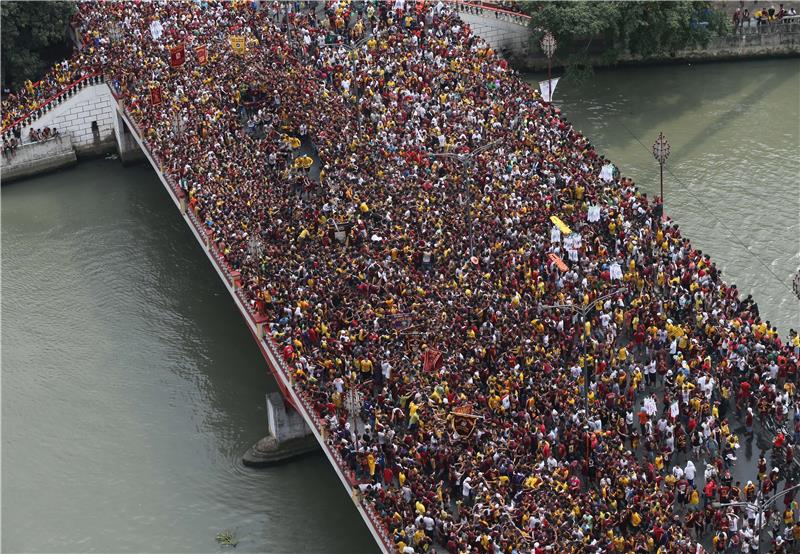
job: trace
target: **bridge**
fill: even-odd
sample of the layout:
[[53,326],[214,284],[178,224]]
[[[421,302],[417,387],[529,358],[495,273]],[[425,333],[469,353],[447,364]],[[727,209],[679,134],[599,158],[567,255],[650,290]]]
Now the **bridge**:
[[474,33],[483,38],[498,52],[511,61],[525,59],[531,52],[530,44],[531,38],[531,32],[529,26],[530,16],[516,12],[506,10],[492,2],[485,2],[455,1],[453,3],[463,21],[468,24]]
[[[67,88],[73,91],[65,96],[58,95],[59,97],[39,108],[35,114],[29,114],[2,131],[4,134],[16,132],[23,134],[33,126],[43,126],[48,120],[57,123],[63,134],[59,142],[69,141],[70,147],[81,147],[84,142],[114,142],[124,160],[130,160],[136,153],[144,157],[155,171],[181,217],[216,271],[240,313],[281,390],[282,398],[271,398],[269,401],[270,427],[273,435],[280,435],[277,439],[287,441],[310,435],[326,456],[343,486],[351,496],[354,504],[382,552],[395,552],[395,539],[388,525],[392,526],[396,533],[409,528],[415,524],[415,516],[429,513],[426,510],[433,509],[433,512],[446,506],[442,497],[452,500],[446,490],[445,493],[437,489],[437,482],[434,480],[442,477],[439,474],[434,475],[435,470],[443,469],[444,466],[466,468],[462,474],[452,479],[449,476],[439,482],[442,489],[446,489],[446,484],[468,483],[468,479],[474,478],[472,488],[466,489],[462,484],[461,496],[466,504],[471,504],[473,490],[479,490],[483,508],[493,507],[494,528],[498,535],[507,534],[514,537],[521,537],[522,541],[532,542],[516,524],[522,522],[525,516],[541,515],[542,510],[548,511],[552,499],[570,500],[574,505],[583,505],[582,499],[586,499],[585,490],[578,476],[580,463],[584,460],[583,451],[585,449],[585,470],[589,479],[597,466],[605,465],[616,468],[617,466],[635,468],[635,459],[626,457],[625,464],[619,464],[621,454],[616,453],[624,451],[622,448],[618,449],[613,441],[620,439],[617,435],[605,439],[603,434],[590,431],[589,425],[596,425],[600,415],[590,413],[588,383],[590,383],[590,371],[587,365],[585,376],[575,364],[568,378],[562,366],[575,361],[570,359],[571,354],[563,354],[566,350],[547,349],[554,356],[551,358],[545,353],[540,356],[530,351],[530,361],[516,362],[524,353],[521,347],[509,358],[504,357],[521,342],[520,337],[534,337],[525,344],[534,342],[538,353],[541,346],[543,353],[551,335],[544,328],[542,308],[570,308],[580,304],[581,299],[588,298],[584,315],[596,305],[588,295],[575,300],[577,304],[546,306],[544,294],[554,294],[553,291],[545,292],[543,280],[540,281],[542,296],[535,297],[524,289],[534,290],[533,275],[534,267],[538,277],[540,271],[556,276],[556,268],[563,268],[564,261],[551,250],[546,259],[547,247],[529,248],[523,255],[531,260],[520,262],[524,247],[503,252],[501,246],[511,244],[510,240],[498,237],[496,242],[499,254],[506,255],[515,268],[530,269],[531,276],[520,273],[506,272],[506,283],[501,282],[503,277],[498,271],[493,277],[491,271],[501,265],[492,261],[492,256],[481,251],[472,256],[472,223],[489,224],[489,227],[498,227],[499,218],[487,216],[462,217],[462,208],[456,202],[448,202],[447,194],[452,194],[452,189],[445,190],[445,186],[462,186],[459,177],[454,171],[448,171],[441,167],[447,175],[436,184],[420,178],[417,184],[416,174],[410,180],[407,173],[402,176],[408,180],[410,189],[391,181],[389,187],[396,187],[402,194],[395,195],[395,198],[411,193],[425,201],[432,200],[436,203],[440,198],[427,192],[438,185],[442,200],[435,208],[445,215],[440,220],[440,228],[447,232],[446,244],[435,255],[441,255],[443,259],[456,249],[457,255],[451,255],[446,269],[441,273],[452,272],[455,275],[452,285],[438,286],[429,274],[427,277],[417,269],[431,263],[431,253],[425,250],[429,247],[419,243],[415,234],[409,241],[407,236],[414,233],[403,232],[401,223],[412,225],[417,217],[410,208],[405,215],[403,209],[397,207],[397,202],[393,205],[390,196],[388,204],[376,209],[371,198],[369,208],[359,200],[349,197],[350,205],[357,217],[371,211],[369,218],[363,217],[375,229],[385,229],[391,234],[393,226],[398,231],[390,239],[406,251],[402,241],[407,241],[409,255],[395,264],[392,260],[394,252],[388,249],[371,251],[366,245],[369,240],[385,240],[379,236],[366,234],[366,223],[364,223],[364,231],[367,238],[358,245],[358,248],[351,248],[341,257],[346,260],[348,270],[351,266],[356,267],[360,261],[363,262],[363,273],[369,273],[370,268],[381,265],[385,254],[388,260],[385,264],[390,272],[389,278],[383,277],[385,283],[374,277],[370,281],[365,277],[337,280],[333,266],[327,270],[304,273],[306,252],[320,255],[322,260],[335,258],[334,249],[325,241],[330,219],[323,221],[314,214],[316,221],[321,221],[320,226],[316,226],[316,222],[308,228],[319,231],[318,250],[301,250],[304,245],[302,242],[309,235],[305,228],[297,240],[287,239],[288,234],[300,231],[301,224],[294,227],[302,219],[290,211],[287,218],[293,227],[287,224],[284,230],[287,232],[277,237],[270,235],[270,245],[276,249],[271,256],[274,266],[262,265],[256,278],[264,276],[270,287],[279,282],[281,276],[286,280],[282,282],[291,283],[283,271],[291,262],[293,270],[303,274],[303,279],[310,273],[315,278],[319,277],[316,288],[320,294],[312,299],[324,308],[321,308],[320,325],[324,325],[329,318],[332,327],[338,325],[346,333],[354,328],[367,334],[367,326],[351,320],[361,319],[367,308],[362,309],[362,306],[373,306],[366,302],[365,304],[349,304],[354,313],[340,317],[339,314],[333,314],[335,310],[325,311],[327,300],[331,301],[328,303],[333,306],[336,302],[331,297],[330,288],[319,286],[319,283],[328,286],[330,283],[356,299],[357,295],[369,296],[371,288],[376,282],[384,286],[384,290],[397,283],[405,285],[392,291],[385,290],[380,294],[373,294],[376,307],[380,302],[405,303],[403,296],[407,293],[411,298],[400,314],[380,308],[381,314],[408,316],[404,312],[418,313],[420,318],[427,318],[421,327],[430,333],[425,338],[431,337],[435,344],[442,344],[442,352],[435,351],[440,361],[447,356],[446,368],[441,364],[437,366],[431,349],[424,351],[420,347],[422,342],[417,340],[417,337],[389,337],[385,342],[377,338],[372,344],[381,344],[381,349],[395,349],[401,361],[397,362],[399,371],[392,372],[393,381],[390,383],[394,400],[386,402],[387,407],[395,407],[382,413],[380,421],[391,432],[397,431],[400,438],[408,441],[393,440],[390,437],[385,444],[378,439],[377,434],[365,443],[389,454],[392,448],[403,450],[410,463],[404,457],[395,468],[401,467],[412,476],[409,481],[415,488],[413,494],[417,497],[417,503],[411,508],[405,498],[406,489],[401,492],[392,475],[385,479],[390,484],[385,488],[394,494],[395,505],[392,508],[402,513],[399,523],[390,510],[387,513],[386,504],[378,504],[385,499],[376,494],[374,503],[362,497],[360,478],[351,471],[351,464],[357,455],[357,450],[361,439],[347,435],[346,432],[341,432],[344,426],[342,421],[334,421],[331,427],[334,439],[340,439],[339,443],[335,443],[328,434],[328,421],[323,421],[318,413],[328,413],[325,401],[333,404],[335,396],[343,391],[339,390],[329,395],[334,389],[329,379],[324,384],[328,387],[327,391],[309,386],[310,381],[304,384],[296,381],[303,376],[298,362],[285,362],[285,349],[291,344],[291,335],[284,335],[280,343],[271,334],[272,324],[278,333],[280,329],[301,332],[301,326],[293,323],[284,324],[286,318],[281,323],[279,309],[256,309],[254,294],[245,294],[245,287],[251,286],[255,279],[248,279],[246,284],[243,275],[227,261],[238,253],[247,253],[242,233],[238,232],[239,223],[259,224],[262,220],[277,219],[272,213],[267,214],[265,210],[254,216],[236,211],[235,218],[227,219],[221,214],[221,210],[214,211],[219,197],[207,196],[201,198],[205,212],[196,206],[196,197],[200,192],[201,183],[205,187],[208,181],[200,182],[197,176],[192,177],[198,185],[189,187],[194,196],[191,202],[183,185],[174,180],[182,174],[178,171],[189,160],[201,167],[208,147],[198,139],[194,144],[202,148],[192,150],[192,154],[200,153],[194,157],[186,156],[181,161],[169,154],[179,134],[176,130],[179,123],[176,119],[175,126],[171,126],[171,113],[162,112],[160,93],[157,100],[153,100],[151,86],[158,88],[159,83],[165,87],[169,84],[174,85],[177,79],[187,77],[180,69],[170,68],[165,60],[166,50],[154,56],[158,63],[153,66],[164,70],[165,79],[152,85],[139,76],[136,78],[136,69],[142,66],[135,62],[132,67],[113,67],[113,75],[99,74],[84,75],[88,78]],[[507,91],[525,88],[527,97],[512,103],[507,102],[508,95],[495,95],[490,97],[497,107],[505,108],[505,118],[499,116],[495,122],[497,125],[491,130],[485,124],[488,136],[497,138],[481,137],[486,144],[471,150],[464,146],[461,155],[451,152],[448,145],[442,145],[441,140],[446,138],[443,133],[436,139],[437,146],[417,148],[399,144],[403,151],[388,150],[396,145],[386,141],[387,148],[379,152],[377,147],[372,152],[363,152],[365,162],[384,156],[380,163],[391,164],[385,160],[391,156],[393,160],[402,160],[397,162],[398,165],[409,162],[406,167],[414,166],[414,171],[428,163],[449,156],[461,162],[478,151],[486,151],[488,147],[496,147],[500,156],[485,156],[481,163],[485,166],[479,169],[478,164],[474,165],[476,179],[481,178],[481,169],[489,174],[489,165],[508,152],[505,149],[509,141],[535,141],[531,128],[552,131],[552,136],[561,136],[564,140],[559,144],[565,148],[578,146],[574,151],[576,161],[570,156],[563,157],[563,164],[586,164],[586,169],[581,169],[586,178],[586,191],[581,187],[581,192],[594,195],[602,185],[602,171],[600,170],[600,161],[596,157],[593,148],[585,148],[585,138],[581,134],[566,136],[566,127],[562,136],[552,122],[557,116],[553,108],[538,100],[538,96],[519,81],[503,81],[507,73],[503,62],[489,63],[482,66],[483,71],[467,73],[460,69],[438,69],[446,82],[440,84],[440,89],[435,91],[443,94],[431,96],[432,101],[426,105],[430,109],[439,109],[438,104],[446,104],[448,95],[443,92],[451,90],[448,85],[464,83],[472,85],[475,94],[485,94],[485,90],[492,88],[483,86],[486,72],[494,77],[488,81],[492,85],[505,86]],[[571,233],[567,225],[572,225],[572,229],[584,229],[588,227],[587,233],[596,233],[590,224],[599,220],[588,219],[587,224],[582,209],[576,209],[571,201],[569,205],[571,210],[567,213],[566,209],[552,208],[549,198],[547,202],[542,201],[545,195],[557,194],[557,190],[540,179],[541,175],[537,172],[544,164],[562,163],[550,155],[543,160],[535,160],[532,155],[520,162],[516,168],[521,176],[517,185],[520,195],[511,195],[511,201],[517,204],[513,206],[515,221],[506,225],[507,230],[516,230],[525,227],[529,234],[527,239],[532,240],[532,237],[546,242],[550,221],[556,225],[550,231],[551,242],[561,244],[560,234],[556,235],[557,240],[553,240],[553,231]],[[576,420],[583,419],[580,425],[573,425],[568,442],[573,452],[580,451],[580,456],[569,456],[559,454],[561,469],[571,475],[569,483],[566,481],[566,475],[561,473],[558,488],[542,487],[539,471],[533,467],[539,453],[538,448],[531,448],[534,445],[525,443],[525,440],[531,441],[531,436],[535,436],[538,428],[543,436],[547,426],[554,430],[558,424],[558,414],[551,420],[532,423],[532,419],[512,422],[511,417],[527,416],[548,418],[553,404],[539,403],[543,397],[561,403],[557,405],[566,406],[568,402],[576,401],[583,389],[587,406],[583,413],[585,417],[574,414]],[[525,16],[503,11],[495,7],[466,2],[457,3],[456,7],[461,12],[462,18],[473,26],[480,33],[491,34],[493,29],[497,33],[492,37],[494,48],[502,52],[504,48],[523,48],[523,36],[527,38],[527,29]],[[336,125],[317,129],[317,144],[336,143],[336,146],[342,146],[342,141],[338,138],[354,131],[354,114],[359,113],[358,129],[361,130],[360,117],[365,112],[375,115],[370,109],[352,111],[344,104],[346,98],[351,96],[351,90],[338,94],[334,87],[328,88],[327,84],[319,88],[310,86],[302,89],[308,84],[302,78],[290,81],[292,84],[297,83],[300,92],[317,92],[318,94],[306,94],[306,98],[332,100],[326,105],[309,103],[319,110],[320,118],[331,115],[326,109],[346,107],[339,112],[344,114],[344,120],[331,119]],[[634,296],[626,287],[616,287],[612,271],[601,272],[600,268],[591,275],[594,282],[591,292],[587,287],[580,294],[594,294],[595,301],[617,296],[622,306],[624,293],[629,304]],[[222,109],[217,109],[218,114],[224,114],[222,121],[231,124],[223,130],[234,128],[241,132],[237,136],[242,143],[249,145],[248,136],[238,126],[240,122],[238,98],[236,104],[228,99],[227,92],[231,90],[219,91],[219,104],[213,107],[222,106]],[[591,330],[601,325],[598,324],[598,315],[592,315],[585,322],[591,326],[588,329],[584,325],[571,330],[571,334],[562,333],[562,343],[558,348],[574,348],[581,333],[592,336]],[[265,176],[266,184],[271,184],[263,192],[274,193],[264,204],[281,206],[280,202],[273,199],[277,190],[278,196],[288,197],[288,194],[280,194],[289,191],[288,187],[283,187],[277,172],[264,174],[256,172],[257,177]],[[225,189],[234,191],[231,196],[242,195],[234,200],[242,200],[246,187],[230,187],[232,176],[220,172],[214,174],[221,184],[218,189],[211,188],[213,194],[219,192],[225,193]],[[596,240],[600,242],[599,251],[593,260],[607,260],[618,273],[623,273],[616,258],[606,257],[603,225],[597,226]],[[505,380],[508,392],[502,396],[506,389],[491,391],[491,399],[483,395],[477,382],[484,379],[488,382],[498,376]],[[278,31],[268,37],[276,38],[276,50],[280,50],[282,54],[292,49],[295,54],[307,55],[297,43],[291,44]],[[495,461],[499,467],[504,456],[507,462],[513,461],[515,467],[520,459],[524,469],[517,470],[512,475],[493,473]],[[512,333],[506,333],[506,337],[491,336],[500,344],[496,349],[494,343],[488,337],[491,335],[492,321],[498,324],[498,328],[503,325],[515,328],[519,335],[513,336]],[[336,211],[336,202],[346,196],[343,185],[346,179],[340,175],[333,184],[336,190],[321,200],[331,199]],[[556,319],[563,325],[562,330],[574,326],[576,319],[570,315],[559,315],[545,320],[550,329],[556,329]],[[423,454],[441,454],[444,461],[439,465],[432,456],[425,460],[434,470],[427,473],[424,468],[415,474],[411,472],[423,466],[411,457],[415,455],[421,460]],[[475,536],[457,535],[455,532],[449,535],[458,548],[469,548],[475,542]],[[290,310],[296,305],[300,311],[300,303],[305,302],[305,297],[288,296],[276,305]],[[457,35],[458,27],[454,21],[445,21],[449,26],[440,28],[444,33],[452,33],[454,40],[463,40],[462,44],[469,44],[468,37]],[[415,410],[420,409],[426,417],[426,425],[433,421],[423,433],[417,433],[417,428],[411,427],[418,424],[419,420],[413,421]],[[469,211],[478,201],[487,205],[487,210],[494,209],[490,195],[473,201],[463,199],[464,211]],[[606,446],[612,445],[602,454],[607,457],[598,457],[594,465],[591,451],[594,439]],[[473,375],[467,368],[467,362],[461,363],[466,358],[456,351],[467,352],[467,357],[471,356],[469,349],[475,352],[474,358],[469,360],[471,365],[476,357],[482,359],[473,366],[476,371]],[[391,81],[381,79],[378,90],[385,94],[385,99],[398,100],[398,95],[383,85]],[[387,190],[387,183],[380,178],[371,183],[364,183],[363,189],[368,189],[369,184],[382,194]],[[375,319],[376,335],[385,332],[388,335],[394,334],[387,323],[380,323]],[[287,261],[286,246],[294,248],[299,243],[300,245],[295,252],[304,252],[291,261]],[[635,197],[638,205],[645,210],[645,216],[653,212],[644,197]],[[675,270],[676,277],[690,277],[694,268],[681,268]],[[228,223],[235,230],[222,237],[212,229],[219,223],[220,234],[226,231],[224,224]],[[253,268],[255,265],[242,262],[246,277],[252,277],[256,272]],[[223,154],[229,158],[234,158],[236,142],[223,141],[231,149]],[[331,373],[346,378],[351,371],[344,365]],[[247,63],[257,63],[263,58],[268,59],[270,55],[281,55],[276,53],[254,56],[247,60]],[[232,235],[239,234],[234,240],[239,242],[228,252],[233,252],[233,255],[227,256],[226,249]],[[619,217],[626,208],[629,214],[634,212],[628,201],[617,203],[620,206]],[[470,197],[474,188],[481,190],[480,187],[474,187],[471,177],[467,179],[465,191]],[[237,71],[226,82],[237,86],[248,83],[241,83]],[[308,82],[327,83],[329,75],[316,75]],[[340,57],[335,63],[340,63],[343,68],[349,65],[342,53],[347,47],[340,46]],[[666,227],[667,221],[661,227],[672,238],[681,236],[677,234],[677,225],[674,230]],[[362,49],[370,57],[374,49],[388,46],[387,44],[377,44]],[[358,380],[347,381],[348,393],[359,388]],[[211,110],[200,117],[200,127],[205,130],[206,116],[211,117]],[[518,314],[524,310],[524,316],[512,322],[506,313]],[[646,253],[637,253],[640,257],[634,267],[638,267],[641,260],[643,263],[653,263],[644,257]],[[556,166],[551,164],[544,174],[546,179],[554,174]],[[133,72],[133,78],[119,88],[115,79],[127,79]],[[519,486],[524,486],[524,498],[509,493],[514,492]],[[510,434],[500,435],[498,428],[520,433],[514,438]],[[469,228],[469,248],[466,248],[465,235],[455,236]],[[494,277],[497,277],[497,290],[507,288],[502,297],[496,295]],[[229,48],[226,39],[215,44],[217,49]],[[285,202],[282,206],[292,208],[301,203],[294,204],[295,196],[291,196],[292,202]],[[471,288],[461,287],[455,280],[464,278]],[[374,94],[372,105],[381,105],[380,94]],[[325,399],[320,403],[319,396],[311,398],[312,391],[321,392]],[[333,353],[330,357],[338,357],[338,353],[350,352],[344,349],[327,351]],[[152,129],[160,123],[164,132],[160,136]],[[38,142],[24,147],[34,149],[46,147]],[[119,93],[130,85],[130,96],[124,97]],[[288,60],[286,66],[290,66],[292,61],[300,64],[301,56]],[[465,423],[464,418],[474,418],[470,429],[468,422],[465,427],[459,424]],[[484,550],[489,551],[490,537],[485,536]],[[475,241],[487,246],[484,236],[477,236]],[[599,356],[607,356],[595,346],[589,346]],[[591,402],[599,410],[603,405],[596,398]],[[479,305],[473,297],[486,298],[487,302]],[[579,264],[571,264],[573,269],[583,272],[584,270]],[[175,86],[169,91],[181,99],[182,93],[179,95]],[[573,261],[577,260],[577,248],[572,240],[570,248],[576,249]],[[658,506],[661,501],[657,499],[660,492],[654,491],[656,500],[652,503]],[[222,60],[235,62],[236,56],[230,55]],[[346,163],[332,154],[333,163]],[[191,138],[206,135],[198,129]],[[503,170],[499,165],[491,170],[496,173],[501,173]],[[299,288],[293,285],[286,287],[292,293]],[[507,484],[512,476],[517,481],[510,487]],[[251,168],[263,162],[254,158]],[[264,313],[266,310],[275,315],[271,320]],[[557,543],[558,537],[547,537],[550,542]],[[530,285],[520,285],[521,280],[531,281]],[[461,61],[476,61],[464,55]],[[233,67],[240,70],[248,67],[244,64]],[[354,146],[352,159],[355,160],[358,153]],[[486,284],[483,292],[479,290],[482,280]],[[206,78],[207,74],[199,70],[196,73]],[[257,182],[258,187],[263,187],[265,182],[261,180]],[[416,193],[413,189],[421,188],[425,193]],[[477,527],[492,527],[482,522]],[[139,122],[145,122],[146,127],[140,129]],[[401,128],[408,120],[399,120]],[[587,510],[591,510],[591,502],[586,502]],[[651,526],[643,525],[644,534]],[[616,190],[616,187],[605,187],[604,190]],[[313,361],[323,363],[322,356]],[[375,122],[375,128],[386,129]],[[511,166],[506,170],[510,180]],[[622,180],[626,189],[630,182]],[[398,483],[403,483],[399,475],[396,475]],[[234,51],[233,40],[230,42],[230,49]],[[597,200],[597,205],[606,202],[606,200]],[[419,263],[412,254],[419,254]],[[622,258],[622,267],[629,267]],[[494,494],[483,494],[484,491],[477,487],[485,487],[485,492]],[[270,115],[279,116],[277,109]],[[179,101],[194,106],[188,100]],[[278,118],[282,124],[288,118]],[[360,136],[354,134],[354,144]],[[566,223],[556,216],[556,210]],[[311,279],[308,280],[308,288],[312,288]],[[373,339],[365,339],[362,344],[366,344]],[[395,409],[401,413],[395,419]],[[406,403],[397,399],[405,396]],[[328,204],[320,207],[323,213]],[[453,306],[454,303],[458,306],[451,310],[448,305]],[[537,323],[528,320],[535,316]],[[588,385],[584,389],[579,380]],[[444,390],[447,385],[451,389],[447,393]],[[430,497],[438,492],[438,499]],[[383,40],[388,34],[378,35]],[[362,147],[373,143],[362,142]],[[379,115],[372,120],[376,122],[380,119]],[[382,210],[385,219],[379,218]],[[276,98],[280,106],[281,98],[278,96]],[[453,301],[446,304],[448,296]],[[459,512],[460,517],[469,512]],[[472,431],[478,429],[474,436],[471,436]],[[366,451],[359,451],[366,458]],[[419,398],[414,397],[415,392],[419,393]],[[364,174],[365,180],[371,176]],[[599,211],[601,206],[593,206]],[[342,456],[350,456],[345,461]],[[204,216],[202,221],[200,217],[201,212]],[[335,424],[341,424],[337,430]],[[490,450],[485,448],[488,442]],[[400,98],[404,103],[407,98]],[[225,120],[224,115],[231,115]],[[299,126],[301,121],[294,121]],[[252,158],[245,158],[248,163]],[[262,257],[262,264],[267,264]],[[256,281],[256,286],[263,281]],[[339,449],[344,444],[341,454]],[[4,176],[7,165],[4,165]],[[128,8],[120,8],[121,12]],[[458,62],[457,55],[453,59]],[[272,90],[272,86],[264,90]],[[343,248],[337,252],[345,252]],[[332,342],[335,340],[333,337],[329,339]],[[406,408],[409,416],[404,413]],[[394,126],[394,120],[389,121]],[[551,289],[556,289],[554,283]],[[448,315],[453,317],[448,321]],[[391,417],[386,415],[391,411]],[[333,102],[340,101],[341,105]],[[422,225],[422,232],[426,231]],[[383,446],[390,446],[384,450]],[[382,514],[375,510],[382,510]],[[379,214],[378,218],[372,215]],[[569,484],[569,493],[566,486]],[[303,126],[308,120],[302,122]],[[239,263],[243,257],[238,258]],[[556,259],[561,265],[556,264]],[[355,331],[350,334],[355,336]],[[517,388],[518,381],[521,385]]]
[[[186,192],[164,172],[164,161],[153,153],[144,138],[143,133],[116,93],[108,77],[98,70],[67,85],[38,108],[11,123],[1,130],[4,140],[19,135],[23,143],[13,157],[2,156],[2,178],[5,182],[65,166],[75,162],[77,156],[92,156],[104,153],[118,152],[123,164],[145,159],[151,166],[183,219],[219,276],[254,339],[282,393],[266,395],[271,443],[266,444],[278,451],[257,453],[266,461],[277,460],[309,450],[307,438],[312,438],[327,458],[382,552],[386,554],[396,551],[388,530],[370,503],[362,501],[358,480],[337,451],[329,447],[326,440],[326,429],[306,396],[293,386],[293,373],[284,360],[279,346],[270,334],[267,318],[251,309],[243,295],[240,274],[228,264],[220,250],[217,237],[199,221],[197,213],[189,207]],[[42,141],[32,142],[27,139],[30,129],[57,128],[60,136]]]

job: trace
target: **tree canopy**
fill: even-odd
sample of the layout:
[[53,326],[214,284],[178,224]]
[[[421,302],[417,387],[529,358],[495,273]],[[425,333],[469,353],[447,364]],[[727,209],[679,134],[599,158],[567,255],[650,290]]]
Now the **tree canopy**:
[[566,66],[590,66],[594,63],[614,64],[624,52],[645,57],[671,54],[678,50],[698,45],[705,45],[713,35],[727,33],[727,18],[711,8],[711,2],[685,1],[664,2],[654,1],[605,1],[571,2],[533,1],[524,4],[531,17],[532,38],[537,44],[545,31],[549,30],[558,42],[557,59]]
[[41,77],[52,62],[68,53],[66,31],[70,16],[76,12],[75,2],[47,2],[3,1],[0,5],[0,22],[2,26],[1,55],[3,84],[16,89],[27,79],[36,80]]

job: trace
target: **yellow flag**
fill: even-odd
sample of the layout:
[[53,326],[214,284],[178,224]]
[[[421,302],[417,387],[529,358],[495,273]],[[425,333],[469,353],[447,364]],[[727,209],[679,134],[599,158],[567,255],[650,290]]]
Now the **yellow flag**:
[[557,226],[562,233],[566,235],[572,232],[569,226],[566,225],[561,219],[556,216],[551,216],[550,219],[553,224]]
[[229,39],[231,47],[234,53],[241,55],[246,52],[246,42],[244,36],[238,35],[230,35]]

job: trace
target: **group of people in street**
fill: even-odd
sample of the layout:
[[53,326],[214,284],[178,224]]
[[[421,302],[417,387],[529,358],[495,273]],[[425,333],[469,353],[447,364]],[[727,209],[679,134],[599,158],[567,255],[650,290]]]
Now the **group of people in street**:
[[[448,3],[397,0],[357,3],[341,0],[316,3],[220,2],[200,0],[185,3],[81,2],[75,25],[84,47],[65,67],[75,73],[102,68],[165,174],[187,194],[189,208],[211,235],[230,268],[239,272],[249,310],[266,318],[296,389],[321,418],[328,447],[338,452],[365,502],[372,504],[398,553],[501,554],[543,552],[756,552],[762,526],[770,529],[776,552],[800,545],[794,452],[800,433],[796,385],[800,338],[793,329],[786,340],[722,274],[630,180],[619,175],[587,139],[468,28]],[[754,442],[763,446],[762,456],[750,473],[739,464]],[[185,61],[171,65],[170,49],[184,44]],[[300,138],[313,145],[315,156],[297,157]],[[244,37],[244,49],[233,50],[230,36]],[[194,53],[206,47],[206,62]]]

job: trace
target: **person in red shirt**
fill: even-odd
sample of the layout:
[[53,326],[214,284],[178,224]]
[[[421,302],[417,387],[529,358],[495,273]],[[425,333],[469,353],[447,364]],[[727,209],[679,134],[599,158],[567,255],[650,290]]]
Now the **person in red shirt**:
[[714,480],[710,479],[706,484],[704,488],[704,507],[711,503],[715,499],[716,495],[717,486]]

